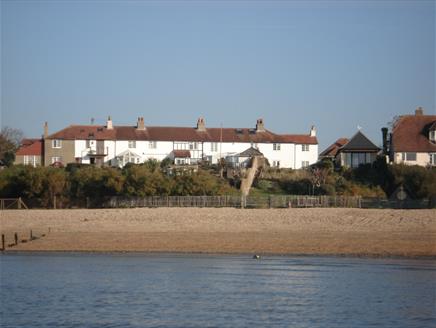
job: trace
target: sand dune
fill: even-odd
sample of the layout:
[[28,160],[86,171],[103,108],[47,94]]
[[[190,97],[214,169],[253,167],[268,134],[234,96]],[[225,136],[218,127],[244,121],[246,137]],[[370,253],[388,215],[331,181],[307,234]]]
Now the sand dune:
[[227,208],[135,208],[137,209],[59,210],[12,210],[0,211],[0,232],[6,236],[6,244],[13,243],[13,233],[17,232],[20,240],[29,238],[30,229],[36,237],[45,234],[43,238],[6,248],[12,251],[131,251],[178,252],[305,254],[332,254],[382,256],[436,256],[436,210],[379,210],[357,209],[258,209],[254,210]]

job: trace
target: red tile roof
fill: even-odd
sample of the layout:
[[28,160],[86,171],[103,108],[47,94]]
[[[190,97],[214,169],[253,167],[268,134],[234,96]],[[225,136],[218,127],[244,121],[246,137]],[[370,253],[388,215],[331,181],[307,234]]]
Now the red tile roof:
[[173,150],[174,157],[177,158],[190,158],[191,156],[191,154],[189,150]]
[[395,152],[436,152],[436,145],[429,140],[429,131],[436,121],[436,115],[403,115],[397,120],[392,131],[393,137],[392,136],[393,147]]
[[31,155],[42,156],[43,152],[43,143],[44,143],[42,139],[23,139],[20,148],[16,151],[16,156],[20,156]]
[[340,148],[349,142],[350,141],[346,138],[340,138],[337,140],[331,145],[322,152],[321,152],[319,156],[322,157],[336,157],[337,154],[339,149]]
[[266,130],[263,132],[256,132],[255,129],[241,128],[206,128],[205,131],[199,131],[195,128],[189,127],[148,127],[144,130],[139,130],[134,126],[116,126],[112,129],[108,129],[104,126],[88,125],[72,125],[64,129],[49,136],[48,139],[58,139],[83,140],[87,139],[104,140],[139,140],[162,141],[221,142],[228,142],[281,143],[318,144],[316,137],[308,135],[278,135]]
[[278,140],[277,142],[287,143],[304,144],[318,144],[318,142],[316,137],[312,137],[309,135],[278,135]]

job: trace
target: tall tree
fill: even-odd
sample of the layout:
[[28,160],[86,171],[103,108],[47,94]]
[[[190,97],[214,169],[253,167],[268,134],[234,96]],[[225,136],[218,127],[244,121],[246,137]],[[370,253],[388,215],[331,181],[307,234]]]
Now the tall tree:
[[15,153],[19,146],[23,138],[23,134],[21,130],[12,128],[6,126],[1,129],[0,134],[0,160],[7,166],[11,166],[15,159]]

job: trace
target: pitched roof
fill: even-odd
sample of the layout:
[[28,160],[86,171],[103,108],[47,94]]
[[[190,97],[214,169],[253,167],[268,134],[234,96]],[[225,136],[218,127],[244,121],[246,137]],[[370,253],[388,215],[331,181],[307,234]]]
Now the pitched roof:
[[349,139],[345,138],[339,138],[339,139],[335,141],[335,142],[320,153],[319,157],[334,157],[337,155],[339,148],[343,146],[347,143],[348,143]]
[[393,147],[395,152],[436,152],[436,145],[429,140],[429,130],[436,125],[436,115],[403,115],[397,120],[392,131],[392,139]]
[[318,144],[317,138],[309,135],[279,135],[267,130],[263,132],[256,132],[255,129],[243,128],[206,128],[203,132],[191,127],[146,127],[145,130],[139,130],[134,126],[114,126],[113,129],[108,129],[104,126],[90,125],[72,125],[51,135],[47,139],[87,140],[85,139],[102,140],[139,140],[162,141],[179,141],[202,142],[221,142],[274,143]]
[[340,151],[350,152],[359,151],[372,152],[376,152],[380,150],[380,148],[378,147],[371,141],[359,130],[344,146],[340,147]]
[[16,153],[16,156],[25,156],[27,155],[42,156],[43,150],[43,140],[41,139],[23,139],[19,148]]
[[286,135],[278,135],[278,137],[279,137],[277,142],[287,143],[304,144],[318,144],[317,138],[309,135],[292,135],[288,134]]
[[246,157],[259,156],[263,156],[263,153],[262,153],[257,149],[253,147],[251,147],[238,154],[239,157]]
[[173,154],[175,158],[190,158],[191,156],[191,154],[189,150],[173,150]]

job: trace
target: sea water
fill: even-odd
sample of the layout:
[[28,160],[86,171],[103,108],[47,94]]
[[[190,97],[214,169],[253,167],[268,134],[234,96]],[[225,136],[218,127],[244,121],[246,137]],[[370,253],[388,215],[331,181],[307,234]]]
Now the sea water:
[[248,256],[179,255],[171,254],[97,254],[57,253],[49,254],[21,253],[0,255],[0,273],[1,327],[348,327],[436,327],[436,261],[405,259],[371,259],[320,257],[263,257],[257,261]]

